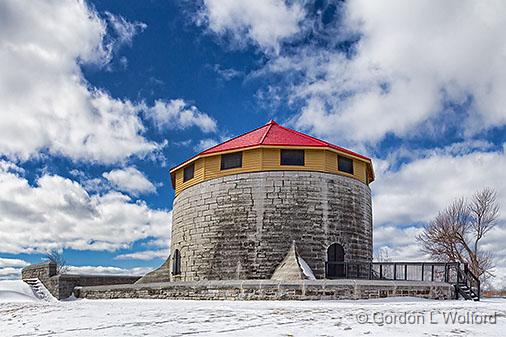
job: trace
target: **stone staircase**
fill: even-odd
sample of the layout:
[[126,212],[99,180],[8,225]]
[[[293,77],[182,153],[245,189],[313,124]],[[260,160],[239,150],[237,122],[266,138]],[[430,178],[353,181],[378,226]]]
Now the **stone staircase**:
[[30,279],[24,279],[24,282],[28,284],[31,288],[36,297],[44,301],[50,302],[54,302],[58,300],[55,298],[38,278],[32,278]]

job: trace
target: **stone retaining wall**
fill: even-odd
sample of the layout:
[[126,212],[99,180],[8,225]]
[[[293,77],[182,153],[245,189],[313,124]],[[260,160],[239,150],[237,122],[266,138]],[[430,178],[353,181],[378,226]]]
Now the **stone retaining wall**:
[[[241,279],[269,279],[286,255],[294,240],[299,253],[311,268],[317,278],[325,278],[326,249],[333,243],[340,243],[344,248],[346,262],[369,262],[372,258],[372,233],[371,192],[367,185],[353,178],[328,173],[293,171],[273,171],[271,172],[242,173],[205,181],[182,191],[174,200],[171,245],[171,257],[177,248],[181,254],[181,274],[172,276],[171,281],[187,281]],[[169,275],[168,271],[158,275]],[[166,278],[157,281],[170,281]]]
[[397,296],[409,296],[434,299],[453,299],[455,295],[454,287],[448,283],[430,282],[400,281],[335,280],[274,281],[270,280],[228,280],[226,281],[213,281],[179,282],[125,285],[102,286],[94,287],[77,287],[74,292],[77,297],[91,299],[142,298],[192,300],[328,300],[351,299],[370,299]]
[[52,261],[39,264],[31,265],[22,269],[22,280],[29,279],[38,278],[55,298],[60,299],[66,298],[72,295],[73,291],[76,286],[94,286],[120,284],[131,284],[137,281],[141,277],[139,276],[107,275],[90,275],[68,274],[57,274],[56,265]]

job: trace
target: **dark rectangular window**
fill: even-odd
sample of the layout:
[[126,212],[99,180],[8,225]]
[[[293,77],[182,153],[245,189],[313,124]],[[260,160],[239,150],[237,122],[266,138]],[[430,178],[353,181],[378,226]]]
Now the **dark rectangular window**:
[[353,166],[353,160],[349,158],[341,156],[338,156],[338,170],[347,173],[352,174],[354,173]]
[[304,150],[292,150],[282,149],[281,152],[281,159],[280,161],[281,165],[289,165],[304,166],[305,163],[304,158]]
[[221,155],[221,170],[225,170],[235,168],[240,168],[242,165],[242,152],[237,152],[235,153],[225,154]]
[[185,182],[193,178],[194,176],[194,164],[190,164],[184,168],[183,177],[183,182]]

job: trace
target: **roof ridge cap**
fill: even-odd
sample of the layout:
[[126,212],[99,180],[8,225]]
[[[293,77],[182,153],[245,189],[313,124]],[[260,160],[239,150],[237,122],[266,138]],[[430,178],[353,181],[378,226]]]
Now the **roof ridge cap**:
[[357,153],[353,151],[342,147],[317,138],[303,133],[283,126],[278,124],[278,126],[292,133],[294,133],[303,137],[309,139],[322,143],[326,146],[330,148],[336,149],[341,151],[346,152],[359,157],[366,160],[371,160],[370,158],[363,155]]
[[213,149],[217,147],[230,142],[236,139],[251,133],[256,131],[268,125],[263,125],[261,126],[256,128],[252,130],[241,134],[227,140],[221,143],[219,143],[215,145],[196,154],[195,156],[197,156],[203,153]]
[[279,125],[271,119],[266,125],[268,125],[268,127],[264,134],[261,138],[258,144],[263,144],[264,141],[267,136],[273,125]]
[[292,133],[294,133],[305,138],[310,139],[315,141],[320,142],[328,146],[331,144],[327,142],[322,140],[308,135],[298,131],[288,128],[278,124],[278,126]]

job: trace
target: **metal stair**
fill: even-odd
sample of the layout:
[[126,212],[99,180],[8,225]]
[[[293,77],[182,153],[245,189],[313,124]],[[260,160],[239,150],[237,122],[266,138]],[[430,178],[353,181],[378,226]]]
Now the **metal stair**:
[[40,299],[49,302],[53,302],[57,301],[44,285],[38,278],[34,278],[30,279],[24,279],[23,281],[28,284],[31,288],[35,296]]
[[479,297],[478,295],[472,288],[465,284],[456,284],[455,287],[458,293],[459,294],[466,300],[468,300],[479,301]]
[[480,282],[479,278],[474,275],[468,268],[467,264],[464,264],[464,268],[463,270],[459,268],[457,273],[457,282],[454,284],[456,292],[457,300],[459,295],[466,300],[480,301]]

